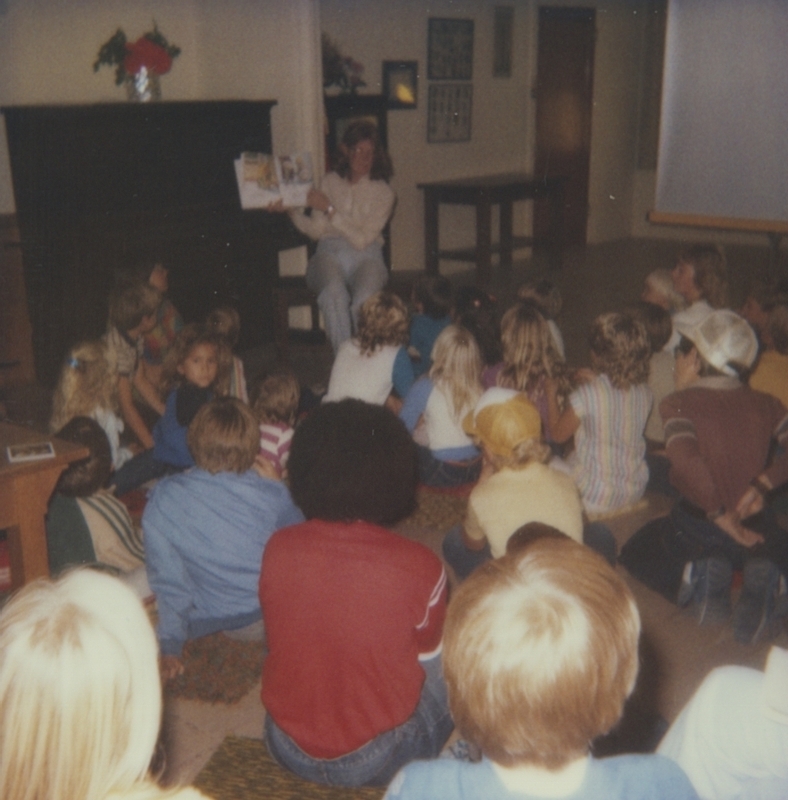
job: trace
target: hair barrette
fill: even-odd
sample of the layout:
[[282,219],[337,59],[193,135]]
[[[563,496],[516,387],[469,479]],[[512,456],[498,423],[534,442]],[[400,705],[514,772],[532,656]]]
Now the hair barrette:
[[74,369],[78,369],[80,366],[80,361],[76,357],[72,356],[67,361],[68,366]]

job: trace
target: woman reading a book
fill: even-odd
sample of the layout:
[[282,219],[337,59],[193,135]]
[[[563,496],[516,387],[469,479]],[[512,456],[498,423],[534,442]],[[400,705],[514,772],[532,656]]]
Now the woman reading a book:
[[393,173],[390,159],[380,142],[376,126],[369,121],[358,121],[349,125],[343,137],[338,154],[336,169],[325,176],[319,189],[310,190],[307,201],[308,214],[301,210],[290,210],[291,218],[298,229],[318,242],[317,250],[308,263],[306,277],[308,286],[318,294],[318,304],[324,317],[327,334],[335,352],[341,343],[351,337],[359,309],[365,300],[383,288],[389,276],[382,255],[382,232],[392,212],[395,196],[387,182]]

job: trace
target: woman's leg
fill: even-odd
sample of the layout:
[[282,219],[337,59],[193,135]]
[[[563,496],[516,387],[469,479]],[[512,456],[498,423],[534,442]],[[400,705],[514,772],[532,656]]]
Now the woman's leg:
[[448,531],[443,540],[442,547],[443,558],[454,571],[457,577],[461,581],[468,577],[476,568],[487,561],[491,560],[492,556],[488,543],[485,543],[484,548],[480,550],[471,550],[464,544],[462,534],[462,525],[457,525]]
[[362,251],[357,251],[356,262],[348,278],[348,287],[352,298],[350,306],[354,331],[357,329],[358,312],[365,301],[374,294],[383,289],[388,281],[389,275],[382,257],[382,251],[380,245],[374,244]]
[[343,342],[351,337],[350,294],[346,285],[346,276],[349,270],[347,265],[343,263],[341,248],[337,243],[342,240],[320,240],[316,252],[308,262],[306,276],[307,286],[318,294],[318,305],[323,315],[328,338],[335,353]]

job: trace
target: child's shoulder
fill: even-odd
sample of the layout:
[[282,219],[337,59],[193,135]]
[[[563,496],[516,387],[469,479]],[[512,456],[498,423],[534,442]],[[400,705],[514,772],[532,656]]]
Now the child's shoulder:
[[630,754],[601,759],[591,759],[586,779],[589,798],[604,797],[613,800],[617,798],[632,800],[658,800],[669,796],[673,800],[694,800],[698,797],[685,773],[673,760],[658,754]]
[[392,781],[385,796],[386,800],[431,800],[437,796],[447,800],[462,800],[477,797],[486,797],[492,799],[499,797],[511,797],[498,780],[489,762],[472,763],[451,758],[440,758],[430,761],[414,761],[399,772]]

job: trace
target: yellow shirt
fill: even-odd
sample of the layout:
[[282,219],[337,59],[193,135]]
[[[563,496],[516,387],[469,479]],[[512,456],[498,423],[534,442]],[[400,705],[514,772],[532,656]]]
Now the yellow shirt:
[[776,351],[766,351],[761,354],[757,365],[749,380],[749,384],[752,389],[769,394],[777,398],[788,408],[788,354],[782,354]]

